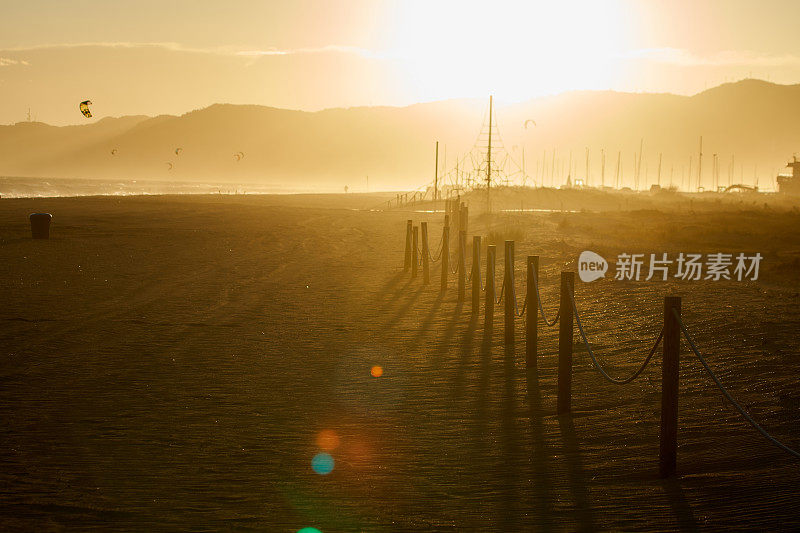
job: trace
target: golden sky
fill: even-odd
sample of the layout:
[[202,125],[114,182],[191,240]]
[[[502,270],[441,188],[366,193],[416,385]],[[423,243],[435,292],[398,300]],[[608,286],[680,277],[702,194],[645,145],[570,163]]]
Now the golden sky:
[[782,83],[800,83],[800,40],[797,29],[800,2],[789,0],[648,1],[644,0],[571,1],[347,1],[147,0],[129,1],[4,0],[0,24],[0,124],[24,120],[29,106],[35,119],[54,124],[84,123],[76,104],[90,98],[96,118],[132,114],[178,114],[217,102],[248,103],[307,110],[356,105],[399,105],[448,98],[495,96],[501,104],[575,89],[604,89],[692,94],[727,81],[755,77]]

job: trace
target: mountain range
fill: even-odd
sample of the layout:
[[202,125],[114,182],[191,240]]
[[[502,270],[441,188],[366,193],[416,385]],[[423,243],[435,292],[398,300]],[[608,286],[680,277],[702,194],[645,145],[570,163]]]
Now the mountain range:
[[[458,160],[461,170],[470,170],[485,154],[488,101],[461,99],[394,107],[358,107],[310,112],[251,105],[216,104],[181,115],[103,117],[83,125],[58,127],[34,121],[0,126],[0,175],[18,177],[85,178],[112,180],[151,179],[216,183],[246,183],[331,190],[402,189],[412,189],[432,181],[434,174],[434,144],[439,141],[439,165],[443,183],[453,179],[452,169]],[[587,179],[591,185],[635,186],[637,171],[639,189],[657,182],[660,159],[661,183],[696,188],[701,135],[703,139],[702,187],[712,187],[715,165],[720,184],[744,182],[769,189],[792,155],[800,150],[800,85],[779,85],[759,80],[749,79],[718,86],[692,96],[604,91],[574,91],[514,104],[495,106],[493,137],[495,159],[506,163],[510,172],[524,165],[527,184],[560,185],[567,177]]]

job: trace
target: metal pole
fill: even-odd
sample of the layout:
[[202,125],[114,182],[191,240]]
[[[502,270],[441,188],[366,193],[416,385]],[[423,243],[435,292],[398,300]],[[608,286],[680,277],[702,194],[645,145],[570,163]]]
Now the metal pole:
[[487,162],[486,180],[487,184],[487,213],[491,214],[491,199],[490,195],[491,181],[491,170],[492,126],[493,122],[492,113],[492,97],[490,94],[489,109],[489,132],[488,139]]
[[436,145],[435,166],[435,181],[434,196],[434,200],[437,200],[439,195],[438,192],[438,151],[439,143],[440,142],[436,141]]

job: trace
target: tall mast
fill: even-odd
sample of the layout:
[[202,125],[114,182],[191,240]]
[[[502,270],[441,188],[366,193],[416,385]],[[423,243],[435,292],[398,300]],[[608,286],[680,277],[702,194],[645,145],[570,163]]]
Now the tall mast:
[[702,167],[702,158],[703,154],[702,149],[702,136],[700,136],[699,152],[698,165],[698,177],[697,190],[699,191],[701,185]]
[[659,153],[658,175],[657,179],[657,183],[660,188],[661,177],[662,157],[662,153]]
[[643,137],[640,141],[640,148],[638,156],[638,160],[636,164],[635,173],[635,188],[638,192],[639,188],[641,164],[643,145]]
[[439,196],[438,189],[438,148],[440,142],[436,141],[435,160],[435,179],[434,196],[434,200],[437,200]]
[[586,151],[586,164],[585,181],[584,185],[588,187],[589,183],[589,149],[587,146]]
[[615,179],[615,188],[619,189],[620,187],[620,171],[621,155],[621,151],[618,151],[618,157],[616,166]]
[[545,180],[545,176],[546,154],[546,150],[543,150],[543,154],[542,161],[541,169],[540,186],[544,187]]
[[492,95],[490,95],[489,108],[489,131],[488,138],[487,161],[487,170],[486,174],[487,190],[487,213],[491,213],[491,199],[490,195],[491,179],[491,155],[492,129],[493,119],[492,115],[493,111],[492,106]]
[[604,188],[604,183],[605,163],[605,154],[604,149],[601,149],[601,189]]

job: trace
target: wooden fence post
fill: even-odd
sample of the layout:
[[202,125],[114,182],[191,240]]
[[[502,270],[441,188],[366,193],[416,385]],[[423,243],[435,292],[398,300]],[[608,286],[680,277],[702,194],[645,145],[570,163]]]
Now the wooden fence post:
[[528,371],[537,369],[538,321],[539,303],[534,278],[538,281],[539,260],[539,256],[528,256],[527,261],[527,276],[526,311],[525,325],[526,333],[526,370]]
[[681,310],[681,298],[672,296],[664,298],[664,319],[661,410],[659,472],[661,478],[672,476],[676,470],[679,376],[680,326],[673,310],[680,316]]
[[428,284],[430,280],[429,271],[429,261],[430,255],[428,239],[428,231],[427,222],[421,222],[422,249],[423,279],[424,284]]
[[481,245],[481,236],[473,236],[473,257],[471,278],[472,282],[472,311],[475,315],[479,312],[481,287],[480,280],[480,261],[481,253],[480,249]]
[[413,220],[407,220],[405,252],[404,270],[408,271],[411,265],[411,250],[412,230]]
[[460,230],[459,234],[458,251],[459,259],[458,268],[459,272],[458,283],[458,301],[463,302],[465,298],[466,274],[466,260],[465,258],[466,254],[465,250],[466,246],[466,233]]
[[462,205],[461,212],[461,227],[463,231],[468,232],[468,206],[466,205]]
[[443,230],[440,261],[441,263],[441,289],[443,292],[447,288],[449,264],[449,217],[445,214],[445,223]]
[[418,273],[418,264],[419,260],[418,253],[418,246],[419,230],[418,226],[413,226],[412,239],[412,278],[416,278]]
[[569,414],[571,410],[571,389],[573,342],[573,310],[571,301],[574,285],[574,272],[561,272],[560,302],[558,381],[557,414]]
[[484,324],[486,329],[491,329],[493,322],[495,298],[495,290],[494,283],[495,271],[496,249],[496,245],[487,245],[487,252],[485,290],[485,320]]
[[514,267],[514,240],[505,240],[505,261],[504,270],[505,268],[504,281],[505,291],[504,295],[505,301],[504,312],[504,322],[505,344],[513,344],[515,335],[515,304]]

